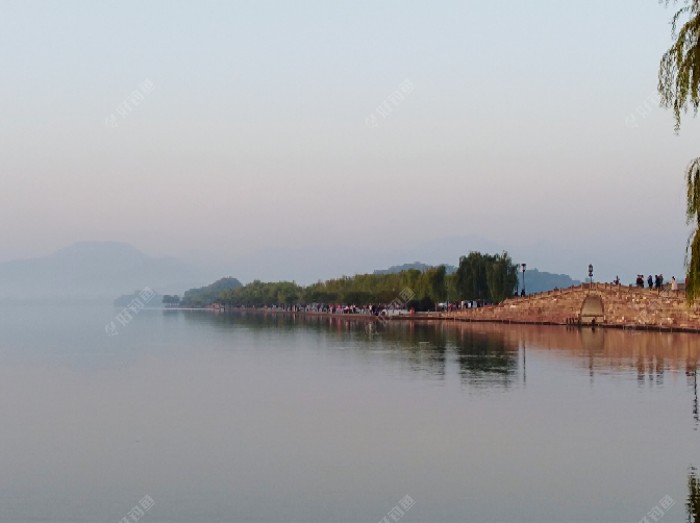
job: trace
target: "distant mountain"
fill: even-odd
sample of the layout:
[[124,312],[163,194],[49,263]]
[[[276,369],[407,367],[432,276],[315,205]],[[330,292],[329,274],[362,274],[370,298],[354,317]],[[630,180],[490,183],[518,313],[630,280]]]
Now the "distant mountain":
[[129,244],[114,242],[100,242],[93,241],[74,244],[45,257],[0,263],[0,298],[33,299],[107,298],[111,300],[123,293],[147,287],[161,293],[180,293],[187,289],[211,280],[211,275],[194,266],[171,257],[150,257]]
[[[563,274],[555,274],[547,272],[542,272],[536,269],[525,270],[525,289],[528,294],[544,292],[557,288],[560,289],[582,284],[579,280],[573,280],[570,276]],[[519,274],[519,289],[522,289],[522,271]]]

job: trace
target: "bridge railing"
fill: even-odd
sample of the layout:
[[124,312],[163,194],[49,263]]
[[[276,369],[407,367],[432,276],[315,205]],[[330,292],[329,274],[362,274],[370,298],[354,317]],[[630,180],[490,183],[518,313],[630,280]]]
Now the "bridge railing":
[[650,289],[646,287],[643,288],[632,285],[627,286],[604,282],[594,282],[592,283],[582,283],[578,285],[557,289],[553,289],[537,293],[529,294],[523,297],[519,296],[506,299],[505,302],[516,302],[522,300],[530,300],[557,295],[565,295],[573,292],[588,291],[613,292],[642,295],[648,295],[651,293],[666,297],[673,298],[685,299],[685,291],[681,290],[673,291],[669,289]]

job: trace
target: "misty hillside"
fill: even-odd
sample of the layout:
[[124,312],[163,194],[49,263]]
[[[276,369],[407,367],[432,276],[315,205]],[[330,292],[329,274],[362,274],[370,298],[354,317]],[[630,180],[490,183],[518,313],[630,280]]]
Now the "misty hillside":
[[[407,263],[400,265],[396,265],[392,266],[387,269],[375,270],[373,274],[379,275],[390,274],[397,274],[404,271],[409,270],[418,270],[422,272],[434,266],[432,265],[420,262],[414,262],[412,263]],[[456,267],[451,265],[445,264],[447,274],[451,274],[456,271]]]
[[[548,291],[557,288],[565,288],[581,284],[580,280],[575,280],[565,274],[557,274],[536,270],[538,269],[527,269],[525,273],[525,285],[527,293],[530,294]],[[518,281],[519,285],[518,289],[522,289],[522,273],[520,271]]]
[[210,280],[210,276],[197,268],[174,258],[150,257],[129,244],[114,242],[80,242],[59,250],[45,257],[0,263],[0,298],[30,299],[83,298],[107,298],[111,300],[120,295],[147,286],[160,293],[177,293]]

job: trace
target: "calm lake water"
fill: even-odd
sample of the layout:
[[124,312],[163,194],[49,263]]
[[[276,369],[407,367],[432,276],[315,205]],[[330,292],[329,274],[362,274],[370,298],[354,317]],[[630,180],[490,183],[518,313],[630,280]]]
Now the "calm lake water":
[[[112,337],[104,329],[119,311],[99,304],[64,307],[33,305],[0,306],[0,522],[186,522],[190,523],[269,522],[401,522],[616,522],[663,521],[690,521],[699,504],[695,467],[700,466],[700,438],[696,374],[700,335],[473,324],[449,325],[390,325],[369,330],[366,324],[315,318],[270,317],[187,311],[143,311]],[[408,496],[415,502],[402,516],[392,509]],[[154,502],[148,511],[132,510],[149,499]]]

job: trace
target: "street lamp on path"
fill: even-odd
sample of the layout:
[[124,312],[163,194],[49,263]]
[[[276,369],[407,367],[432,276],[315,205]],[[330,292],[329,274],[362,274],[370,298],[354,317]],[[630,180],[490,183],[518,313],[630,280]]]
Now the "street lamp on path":
[[590,282],[592,285],[593,281],[593,265],[591,264],[589,264],[588,269],[588,275],[590,279]]
[[524,295],[526,294],[525,287],[525,279],[526,263],[523,263],[521,264],[522,268],[522,275],[523,273],[522,282],[523,286],[522,293]]

